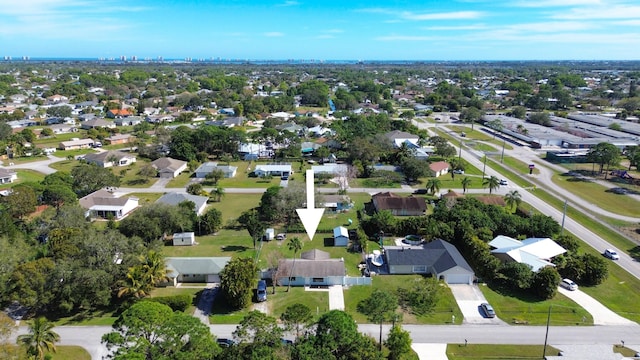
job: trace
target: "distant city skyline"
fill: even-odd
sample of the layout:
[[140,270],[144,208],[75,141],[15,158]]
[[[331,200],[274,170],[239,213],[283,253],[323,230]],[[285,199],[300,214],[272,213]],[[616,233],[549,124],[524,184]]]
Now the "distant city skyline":
[[325,60],[446,60],[450,61],[497,60],[640,60],[640,5],[639,1],[611,0],[461,0],[457,1],[359,0],[340,1],[268,0],[257,1],[241,0],[91,0],[0,0],[0,60],[10,55],[15,61],[25,56],[32,58],[59,58],[118,59],[122,57],[142,59],[213,59],[282,60],[286,59]]

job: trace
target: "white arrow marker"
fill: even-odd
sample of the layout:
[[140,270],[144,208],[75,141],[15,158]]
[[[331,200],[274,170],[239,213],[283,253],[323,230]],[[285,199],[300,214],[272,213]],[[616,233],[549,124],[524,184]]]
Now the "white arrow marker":
[[296,209],[298,215],[310,240],[312,240],[315,234],[325,209],[323,208],[315,208],[314,179],[314,170],[306,170],[306,200],[307,208]]

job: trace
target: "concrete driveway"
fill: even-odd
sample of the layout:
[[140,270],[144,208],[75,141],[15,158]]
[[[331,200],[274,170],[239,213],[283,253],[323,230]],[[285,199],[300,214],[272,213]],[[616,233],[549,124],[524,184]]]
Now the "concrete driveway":
[[558,291],[575,302],[591,314],[594,321],[594,325],[621,325],[638,326],[638,324],[618,315],[587,294],[578,289],[578,290],[571,291],[561,287],[558,287]]
[[479,305],[487,301],[480,290],[477,285],[457,284],[448,284],[464,317],[463,322],[469,324],[504,324],[504,322],[497,318],[485,318]]

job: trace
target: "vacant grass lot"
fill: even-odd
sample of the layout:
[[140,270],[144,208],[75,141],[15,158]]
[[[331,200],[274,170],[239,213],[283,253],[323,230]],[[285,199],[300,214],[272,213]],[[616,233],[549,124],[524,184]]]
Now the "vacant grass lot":
[[532,325],[546,325],[548,313],[550,305],[552,309],[550,325],[557,326],[592,325],[593,320],[590,314],[585,310],[568,298],[558,293],[553,299],[541,301],[531,296],[516,294],[508,290],[491,288],[490,286],[480,285],[479,287],[490,304],[492,304],[496,312],[497,316],[507,323],[516,323]]
[[192,173],[187,171],[185,171],[174,178],[167,183],[166,187],[171,188],[186,188],[190,182],[192,178]]
[[[541,359],[543,350],[543,345],[512,345],[490,344],[448,344],[446,353],[449,360],[503,360],[526,359]],[[558,356],[559,350],[551,346],[547,346],[545,354],[549,356]]]
[[640,216],[640,203],[633,198],[629,196],[607,192],[608,188],[592,181],[585,180],[565,174],[555,173],[552,178],[553,182],[574,194],[579,196],[590,203],[592,203],[601,208],[610,212],[623,215],[638,217]]
[[[358,323],[369,323],[365,316],[357,312],[357,304],[364,299],[370,296],[374,289],[379,289],[394,293],[400,287],[410,287],[412,282],[420,279],[421,275],[381,275],[373,277],[372,286],[353,286],[344,291],[345,303],[345,310],[351,314]],[[416,316],[407,312],[402,312],[402,322],[405,324],[451,324],[451,316],[455,315],[457,324],[462,323],[463,317],[451,292],[443,283],[441,296],[432,314],[420,316]]]
[[139,205],[141,206],[153,203],[159,199],[162,195],[162,193],[131,193],[126,196],[135,197],[139,198]]
[[3,184],[2,187],[12,187],[21,184],[29,182],[39,182],[44,179],[45,175],[37,171],[24,169],[15,169],[18,179],[10,184]]

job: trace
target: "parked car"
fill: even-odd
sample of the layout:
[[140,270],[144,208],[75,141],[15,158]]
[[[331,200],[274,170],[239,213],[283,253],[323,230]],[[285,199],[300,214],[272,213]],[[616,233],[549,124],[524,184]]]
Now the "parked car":
[[495,312],[493,308],[490,304],[486,303],[483,303],[480,305],[484,313],[487,318],[493,318],[496,316]]
[[503,186],[507,186],[508,185],[508,181],[505,179],[501,179],[499,183],[499,184]]
[[223,338],[217,338],[216,340],[219,346],[222,347],[229,347],[235,345],[235,341],[231,339]]
[[281,175],[281,180],[289,181],[287,180],[289,180],[289,176],[287,175],[283,175],[282,177]]
[[275,238],[277,239],[275,240],[285,240],[286,238],[286,234],[284,233],[280,233],[278,234],[277,234]]
[[619,260],[619,256],[615,250],[611,249],[606,249],[603,254],[606,257],[612,260]]
[[573,291],[577,290],[578,289],[578,285],[574,282],[571,280],[566,278],[561,281],[560,286],[568,290]]
[[259,280],[257,285],[257,289],[256,296],[258,302],[262,302],[267,300],[267,288],[266,281],[264,280]]
[[453,170],[453,173],[456,174],[464,174],[465,172],[464,170],[460,169],[457,169]]

